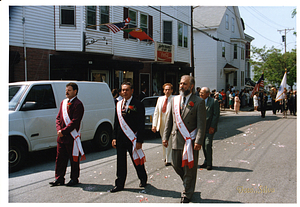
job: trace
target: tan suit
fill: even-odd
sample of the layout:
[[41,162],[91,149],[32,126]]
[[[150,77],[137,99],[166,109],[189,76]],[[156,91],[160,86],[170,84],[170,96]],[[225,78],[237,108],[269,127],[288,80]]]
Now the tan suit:
[[[176,173],[180,176],[183,181],[184,190],[182,193],[181,197],[186,197],[190,200],[194,192],[196,181],[199,150],[193,150],[194,160],[194,167],[190,169],[186,166],[181,168],[183,150],[185,142],[184,138],[182,136],[178,130],[175,120],[174,109],[174,105],[172,102],[171,112],[167,118],[164,132],[163,136],[163,140],[167,140],[172,139],[172,152],[173,166]],[[195,140],[193,142],[193,149],[195,143],[202,145],[203,141],[205,137],[206,121],[206,114],[205,101],[201,98],[193,94],[192,94],[187,102],[188,104],[181,113],[182,120],[189,131],[190,132],[197,128],[198,129]],[[193,102],[194,107],[188,103]]]
[[[156,130],[160,132],[161,138],[163,137],[163,133],[165,128],[166,119],[170,112],[172,103],[172,96],[171,94],[168,98],[168,101],[166,111],[165,113],[162,113],[162,109],[166,98],[166,96],[162,96],[158,98],[155,110],[153,117],[152,127],[156,127]],[[163,145],[163,158],[166,159],[167,164],[172,162],[172,149],[171,142],[169,142],[169,145],[166,149]]]

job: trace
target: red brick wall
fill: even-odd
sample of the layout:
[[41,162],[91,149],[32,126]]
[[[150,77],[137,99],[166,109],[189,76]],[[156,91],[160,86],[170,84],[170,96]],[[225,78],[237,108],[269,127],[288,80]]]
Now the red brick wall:
[[[53,54],[56,52],[52,50],[39,49],[33,48],[27,48],[26,50],[27,62],[27,79],[28,81],[37,80],[48,80],[49,78],[49,54]],[[25,72],[24,53],[24,49],[25,48],[21,47],[10,46],[10,50],[13,51],[18,51],[20,54],[20,62],[14,65],[14,73],[13,82],[20,81],[24,81],[25,79]]]

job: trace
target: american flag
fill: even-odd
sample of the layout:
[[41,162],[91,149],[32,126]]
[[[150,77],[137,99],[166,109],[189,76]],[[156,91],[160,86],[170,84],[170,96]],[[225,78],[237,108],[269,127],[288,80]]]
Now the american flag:
[[258,92],[260,87],[264,87],[264,74],[262,74],[260,78],[257,82],[252,92],[251,97],[253,97],[256,91],[257,92]]
[[122,30],[127,26],[131,19],[129,17],[127,18],[122,22],[118,23],[112,23],[104,24],[114,33],[115,33]]

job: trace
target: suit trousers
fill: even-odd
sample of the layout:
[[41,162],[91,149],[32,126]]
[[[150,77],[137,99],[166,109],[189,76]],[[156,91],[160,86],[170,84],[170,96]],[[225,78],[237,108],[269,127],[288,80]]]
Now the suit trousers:
[[212,166],[212,154],[213,152],[212,147],[214,134],[212,134],[206,133],[205,136],[204,142],[202,146],[203,146],[203,150],[205,158],[205,160],[203,164],[207,164],[207,166]]
[[[163,157],[166,161],[166,163],[171,163],[172,161],[172,139],[169,139],[168,141],[168,145],[167,149],[166,147],[162,145],[163,151]],[[162,138],[163,136],[163,131],[160,131],[160,134]]]
[[139,179],[144,182],[144,181],[147,182],[147,176],[144,165],[138,165],[138,166],[134,163],[132,155],[132,144],[126,144],[118,145],[117,143],[117,178],[115,181],[115,186],[121,187],[122,188],[124,187],[127,175],[127,151],[128,151],[136,171]]
[[172,150],[172,155],[173,163],[173,167],[176,172],[181,178],[183,182],[184,189],[182,193],[181,192],[181,197],[186,197],[189,199],[191,199],[195,189],[197,175],[198,159],[199,151],[197,150],[193,150],[194,166],[190,170],[188,166],[181,167],[182,165],[182,158],[183,150],[173,149]]
[[74,163],[72,154],[73,150],[73,143],[67,144],[59,143],[58,141],[57,146],[56,166],[55,169],[55,179],[62,181],[66,180],[65,179],[66,170],[68,163],[69,159],[70,161],[71,167],[71,171],[70,178],[73,180],[78,181],[80,168],[79,167],[79,160],[78,158],[78,162],[75,162]]

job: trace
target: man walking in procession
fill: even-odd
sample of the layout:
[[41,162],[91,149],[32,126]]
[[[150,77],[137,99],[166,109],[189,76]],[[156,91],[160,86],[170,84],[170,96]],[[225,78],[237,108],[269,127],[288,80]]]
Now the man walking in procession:
[[195,81],[193,77],[188,75],[181,76],[180,87],[180,95],[173,97],[173,102],[170,113],[166,121],[166,125],[163,136],[163,145],[167,148],[169,138],[172,139],[172,155],[173,167],[176,172],[181,178],[183,182],[184,189],[181,195],[181,203],[189,203],[195,190],[197,171],[198,159],[199,151],[205,137],[206,115],[205,103],[203,99],[195,95]]
[[126,82],[121,85],[121,91],[123,99],[117,103],[115,120],[114,127],[114,138],[112,142],[112,146],[117,149],[117,178],[115,181],[115,186],[109,191],[112,193],[120,191],[124,189],[124,187],[127,175],[127,151],[128,151],[138,176],[140,180],[140,187],[145,187],[147,183],[147,176],[144,165],[145,160],[145,156],[142,147],[143,140],[144,136],[145,116],[145,109],[143,104],[132,96],[133,92],[132,86],[130,82]]
[[213,139],[214,135],[217,130],[217,126],[220,114],[220,109],[219,104],[217,100],[210,97],[209,98],[210,90],[208,87],[202,87],[200,93],[200,97],[205,100],[206,110],[206,127],[205,138],[203,144],[203,150],[205,158],[205,159],[204,163],[199,167],[202,168],[207,168],[207,170],[212,170],[212,149]]

